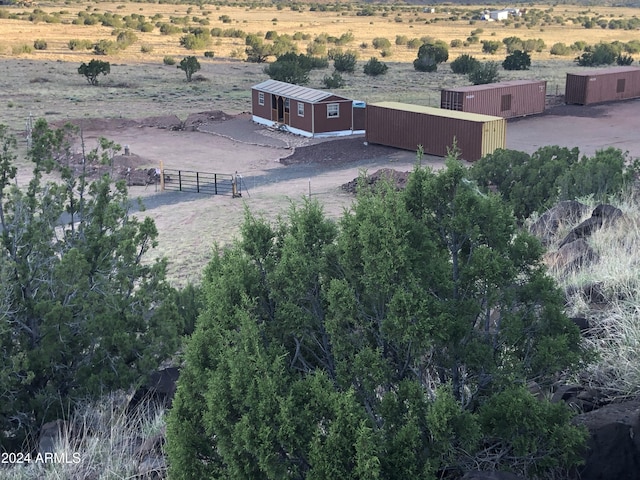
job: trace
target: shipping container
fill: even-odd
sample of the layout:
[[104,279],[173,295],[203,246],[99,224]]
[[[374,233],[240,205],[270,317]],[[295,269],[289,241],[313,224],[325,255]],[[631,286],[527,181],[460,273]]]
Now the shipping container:
[[506,120],[500,117],[393,102],[381,102],[366,105],[366,141],[371,143],[391,146],[408,150],[417,150],[421,145],[425,154],[445,156],[455,143],[462,159],[469,161],[477,160],[499,148],[506,148]]
[[565,91],[565,103],[585,105],[604,102],[640,98],[640,67],[621,66],[601,69],[592,69],[577,73],[567,73]]
[[514,80],[482,85],[465,86],[445,89],[441,90],[441,108],[445,109],[510,118],[538,114],[544,112],[546,100],[546,81],[528,80]]

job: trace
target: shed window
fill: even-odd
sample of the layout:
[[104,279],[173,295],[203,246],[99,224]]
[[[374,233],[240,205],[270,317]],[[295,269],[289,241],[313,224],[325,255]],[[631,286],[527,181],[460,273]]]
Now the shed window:
[[286,112],[289,112],[290,108],[290,99],[288,98],[286,98],[284,102],[284,107]]
[[304,117],[304,103],[300,102],[297,103],[297,108],[298,116],[303,117]]
[[501,111],[506,111],[511,109],[511,101],[512,97],[511,93],[506,95],[502,95],[501,100]]
[[264,92],[259,92],[258,95],[258,103],[260,106],[264,106],[265,102]]
[[625,79],[619,79],[618,78],[617,83],[616,93],[624,93],[625,89]]
[[339,116],[339,104],[335,103],[331,104],[327,104],[327,117],[330,118],[338,118]]

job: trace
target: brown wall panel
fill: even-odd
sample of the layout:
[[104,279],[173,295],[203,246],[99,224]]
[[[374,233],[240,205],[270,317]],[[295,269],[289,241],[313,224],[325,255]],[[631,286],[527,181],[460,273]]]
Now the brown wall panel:
[[[325,133],[337,131],[351,130],[352,126],[352,101],[340,99],[335,101],[326,101],[313,105],[315,119],[314,120],[314,134]],[[339,116],[331,118],[327,117],[327,105],[337,103],[339,106]]]
[[[312,118],[313,112],[313,105],[311,104],[296,100],[291,100],[290,105],[291,105],[290,112],[290,126],[294,127],[307,132],[312,132],[312,128],[313,122]],[[298,104],[304,104],[304,115],[302,116],[298,115]]]
[[252,114],[261,118],[271,120],[271,95],[267,93],[264,93],[264,105],[260,106],[258,102],[259,96],[259,91],[255,89],[252,89]]

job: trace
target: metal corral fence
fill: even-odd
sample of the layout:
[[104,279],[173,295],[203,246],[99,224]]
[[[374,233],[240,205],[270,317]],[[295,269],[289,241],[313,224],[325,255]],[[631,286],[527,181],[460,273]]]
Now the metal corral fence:
[[163,169],[161,179],[162,190],[178,191],[194,193],[200,193],[212,195],[230,195],[234,197],[242,197],[241,186],[242,181],[238,181],[240,175],[234,174],[211,173],[181,170]]

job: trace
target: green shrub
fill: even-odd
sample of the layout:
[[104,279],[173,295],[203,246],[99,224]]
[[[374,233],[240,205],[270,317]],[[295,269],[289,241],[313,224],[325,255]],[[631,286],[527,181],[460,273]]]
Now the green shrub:
[[376,57],[371,57],[369,61],[365,64],[363,70],[366,75],[372,76],[376,76],[385,74],[388,70],[388,66],[384,63],[379,61]]
[[171,35],[175,34],[182,33],[182,29],[178,26],[168,23],[162,23],[159,28],[160,33],[163,35]]
[[68,41],[68,48],[73,51],[80,50],[90,50],[94,48],[94,43],[90,40],[86,39],[82,40],[78,39],[73,39]]
[[118,43],[108,40],[102,39],[97,42],[93,45],[93,50],[96,55],[112,55],[117,53],[119,49]]
[[140,50],[143,53],[152,53],[154,49],[153,46],[149,45],[141,45]]
[[349,31],[342,34],[341,35],[335,42],[336,45],[346,45],[354,41],[355,39],[353,32]]
[[606,202],[627,192],[632,186],[638,171],[638,165],[630,161],[627,154],[613,147],[609,147],[603,150],[598,150],[593,157],[583,156],[579,161],[573,162],[564,174],[558,178],[559,200],[575,199],[592,195],[597,202]]
[[437,71],[437,63],[433,57],[429,55],[425,55],[417,58],[413,61],[413,66],[416,71],[425,72],[433,72]]
[[450,46],[452,48],[459,48],[463,46],[463,41],[459,39],[453,39],[452,41],[451,39]]
[[497,82],[499,79],[498,66],[498,62],[489,61],[487,62],[481,62],[480,65],[468,74],[469,81],[475,85],[487,84]]
[[610,65],[616,62],[617,57],[620,55],[622,49],[621,46],[614,45],[610,43],[599,43],[599,44],[585,48],[585,52],[580,56],[575,59],[576,63],[580,66],[591,66]]
[[511,53],[516,50],[524,51],[524,42],[518,37],[512,36],[503,39],[502,42],[506,47],[507,53]]
[[272,79],[299,85],[306,85],[309,81],[309,72],[314,68],[318,68],[318,65],[325,64],[326,59],[319,61],[314,57],[302,54],[297,54],[290,52],[278,57],[276,61],[265,67],[264,72],[272,78]]
[[552,55],[564,56],[571,55],[573,52],[572,48],[568,46],[563,43],[559,42],[551,46],[550,53]]
[[477,59],[472,56],[467,54],[463,54],[458,57],[453,61],[451,62],[450,67],[453,73],[458,74],[468,74],[480,65],[480,63]]
[[624,51],[630,54],[633,54],[640,53],[640,40],[638,40],[634,39],[626,43],[624,47]]
[[418,38],[411,38],[407,43],[407,48],[410,49],[419,49],[422,44],[422,41]]
[[494,446],[491,453],[497,457],[518,457],[525,462],[520,465],[521,471],[529,472],[527,478],[532,478],[547,469],[560,468],[579,463],[582,459],[581,451],[588,437],[587,427],[571,425],[572,411],[564,405],[546,400],[539,400],[523,387],[512,387],[493,396],[479,410],[479,419],[483,432],[490,437],[503,439],[498,445]]
[[418,50],[417,58],[413,62],[413,66],[416,71],[427,72],[435,72],[439,63],[445,62],[448,58],[448,47],[443,41],[434,41],[433,39],[423,38],[422,40],[430,43],[423,43]]
[[138,30],[144,33],[149,33],[153,31],[155,27],[154,26],[152,23],[146,22],[139,25]]
[[98,84],[98,80],[97,79],[99,75],[106,75],[110,73],[110,64],[111,63],[95,59],[92,59],[88,64],[83,62],[78,69],[78,73],[84,76],[87,80],[89,84],[94,86]]
[[409,40],[407,36],[405,35],[397,35],[396,37],[395,44],[400,46],[401,45],[407,45],[407,44]]
[[583,41],[577,41],[573,43],[571,47],[574,50],[579,51],[583,51],[585,50],[587,46],[587,42]]
[[173,56],[165,56],[163,59],[163,64],[166,65],[172,66],[176,64],[177,61],[176,60]]
[[24,44],[19,44],[21,45],[16,45],[12,46],[12,55],[31,54],[33,50],[33,49],[30,45]]
[[124,50],[129,46],[136,42],[138,39],[137,35],[133,31],[129,30],[125,30],[118,33],[116,40],[119,48]]
[[579,158],[579,152],[577,148],[570,150],[566,148],[557,146],[540,148],[531,156],[526,153],[512,150],[499,149],[474,163],[470,170],[470,176],[477,182],[481,189],[486,190],[493,186],[505,200],[511,204],[516,218],[523,220],[527,218],[534,212],[540,212],[552,206],[558,200],[559,186],[558,181]]
[[[186,346],[180,382],[167,423],[168,475],[174,480],[221,478],[280,478],[291,477],[325,479],[436,479],[463,463],[495,470],[516,471],[524,478],[567,478],[560,473],[578,462],[585,440],[570,423],[571,412],[565,404],[538,401],[522,387],[533,377],[544,388],[555,383],[558,371],[572,372],[582,358],[580,333],[563,312],[563,296],[541,265],[542,246],[517,227],[508,207],[495,195],[479,195],[460,164],[450,155],[441,171],[416,167],[402,193],[390,187],[360,196],[338,222],[328,218],[318,203],[310,200],[294,206],[273,225],[247,211],[239,240],[211,259],[203,283],[206,305]],[[408,366],[417,372],[437,371],[435,378],[404,371]],[[480,322],[490,311],[497,317],[490,326]],[[274,458],[274,452],[293,444],[284,455]]]
[[616,64],[622,66],[627,66],[632,64],[634,60],[632,56],[625,54],[619,54],[617,58],[616,59]]
[[375,49],[380,49],[391,48],[391,43],[387,38],[381,37],[377,37],[372,40],[372,44]]
[[532,52],[534,51],[540,53],[546,47],[545,42],[541,39],[529,39],[524,42],[523,47],[523,51],[528,52]]
[[327,52],[327,47],[325,43],[311,42],[307,45],[306,51],[308,55],[325,55]]
[[184,58],[183,58],[177,66],[177,68],[185,72],[187,82],[191,82],[193,78],[194,73],[200,70],[201,66],[199,62],[195,56],[189,56]]
[[48,45],[46,41],[42,39],[38,39],[36,40],[35,40],[33,45],[34,49],[39,50],[46,50]]
[[180,38],[180,45],[189,50],[199,50],[203,49],[207,47],[211,44],[211,40],[210,36],[207,31],[207,34],[202,33],[200,34],[190,33]]
[[482,43],[482,49],[483,53],[494,54],[502,47],[502,43],[498,41],[490,40],[484,40],[480,43]]
[[357,60],[357,56],[356,52],[352,51],[348,51],[343,53],[337,53],[333,55],[334,69],[338,72],[346,72],[351,73],[355,71],[356,64]]
[[336,89],[343,88],[346,84],[344,79],[339,72],[335,71],[331,76],[325,75],[323,78],[323,83],[325,88],[332,89]]
[[516,50],[509,55],[508,55],[502,63],[503,68],[506,70],[528,70],[531,65],[531,59],[529,53],[518,50]]
[[205,51],[204,54],[205,57],[208,58],[214,58],[215,55],[213,51]]

